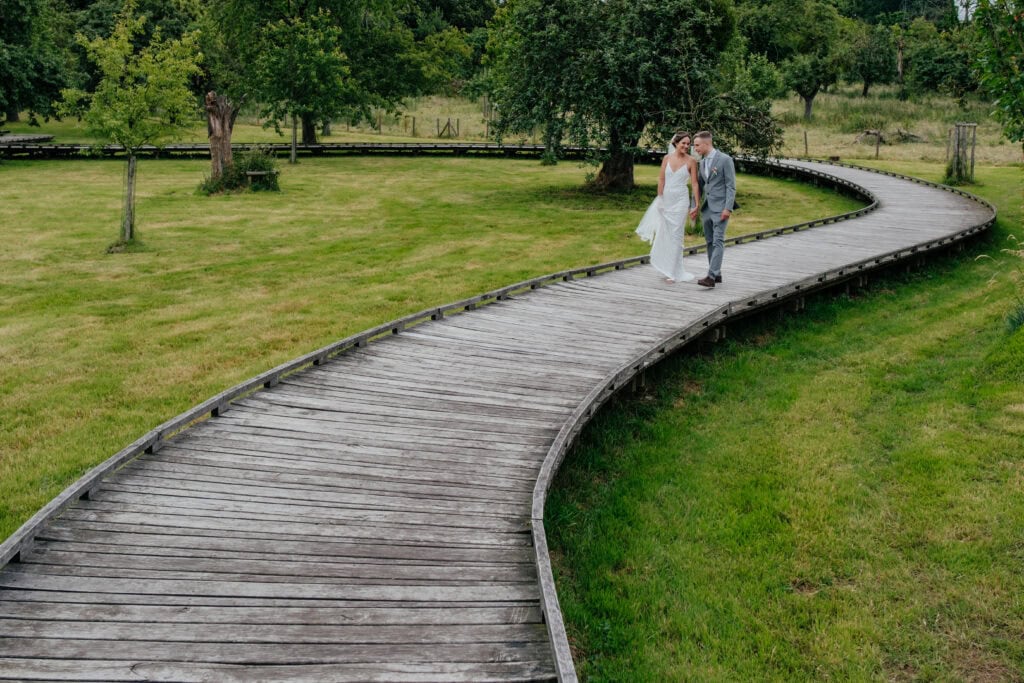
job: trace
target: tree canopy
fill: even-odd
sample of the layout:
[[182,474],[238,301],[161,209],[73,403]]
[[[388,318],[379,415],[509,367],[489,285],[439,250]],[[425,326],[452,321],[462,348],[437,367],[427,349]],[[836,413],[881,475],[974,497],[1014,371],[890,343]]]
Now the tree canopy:
[[[734,15],[731,0],[609,0],[599,3],[582,0],[507,0],[496,15],[490,50],[493,73],[493,97],[500,114],[499,132],[507,134],[543,127],[550,154],[564,133],[576,144],[598,143],[605,148],[597,184],[610,188],[629,188],[633,186],[632,158],[645,132],[661,139],[678,126],[727,130],[726,117],[734,117],[749,122],[749,91],[742,98],[722,86],[718,65],[734,33]],[[722,141],[725,145],[742,143],[743,130],[731,130]]]

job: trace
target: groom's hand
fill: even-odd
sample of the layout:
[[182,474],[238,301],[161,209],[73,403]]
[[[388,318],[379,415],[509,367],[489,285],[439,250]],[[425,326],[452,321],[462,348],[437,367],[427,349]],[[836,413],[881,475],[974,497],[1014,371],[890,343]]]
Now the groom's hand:
[[731,215],[731,211],[727,209],[722,212],[721,216],[721,220],[724,221],[729,219]]

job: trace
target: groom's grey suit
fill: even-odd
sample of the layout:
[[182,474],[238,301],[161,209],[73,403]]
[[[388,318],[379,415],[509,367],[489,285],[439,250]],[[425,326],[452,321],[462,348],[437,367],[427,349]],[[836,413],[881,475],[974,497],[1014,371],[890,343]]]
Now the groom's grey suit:
[[721,275],[721,269],[724,252],[724,240],[728,219],[722,220],[721,213],[727,209],[731,211],[735,209],[736,186],[735,166],[732,157],[716,149],[706,158],[701,160],[698,171],[701,200],[701,213],[709,263],[709,275],[718,279]]

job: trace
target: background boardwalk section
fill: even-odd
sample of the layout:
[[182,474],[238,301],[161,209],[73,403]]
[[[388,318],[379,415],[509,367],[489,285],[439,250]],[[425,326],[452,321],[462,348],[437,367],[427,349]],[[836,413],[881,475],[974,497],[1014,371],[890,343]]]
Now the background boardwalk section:
[[[641,259],[535,281],[398,321],[312,354],[227,392],[158,428],[77,482],[0,548],[0,679],[159,681],[508,681],[576,679],[549,568],[543,522],[544,497],[569,444],[598,406],[631,378],[672,350],[741,316],[978,234],[994,220],[993,208],[975,199],[926,184],[859,169],[787,161],[788,171],[835,174],[878,199],[874,210],[847,220],[771,239],[753,239],[726,250],[723,285],[710,290],[687,284],[668,285]],[[704,273],[705,255],[687,256],[688,270]]]

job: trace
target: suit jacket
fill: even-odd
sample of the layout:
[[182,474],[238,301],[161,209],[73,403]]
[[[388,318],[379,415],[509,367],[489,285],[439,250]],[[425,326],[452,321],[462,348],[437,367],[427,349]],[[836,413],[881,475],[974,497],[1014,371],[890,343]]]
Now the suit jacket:
[[702,212],[709,210],[718,215],[727,208],[732,211],[738,208],[736,201],[736,183],[734,162],[732,157],[717,149],[712,164],[708,179],[704,179],[702,163],[698,165],[698,179],[701,197],[701,208]]

